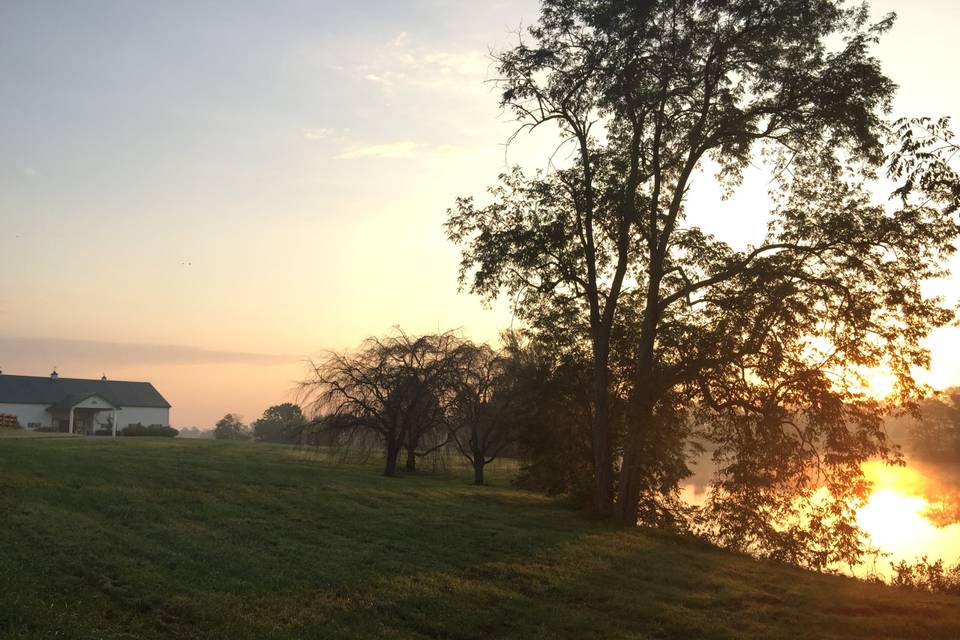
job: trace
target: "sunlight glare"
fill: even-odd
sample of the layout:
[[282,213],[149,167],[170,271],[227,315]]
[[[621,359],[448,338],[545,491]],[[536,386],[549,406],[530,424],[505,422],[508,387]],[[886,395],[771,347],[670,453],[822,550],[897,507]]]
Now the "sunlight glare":
[[926,515],[943,504],[937,500],[938,480],[916,466],[904,467],[889,466],[877,460],[863,465],[864,476],[873,483],[873,489],[867,501],[857,512],[857,523],[868,534],[871,544],[887,554],[890,561],[904,560],[914,562],[924,555],[933,559],[942,558],[949,564],[955,563],[960,552],[960,522],[938,527]]
[[872,543],[885,551],[894,552],[918,545],[922,545],[936,535],[935,526],[922,515],[929,508],[929,503],[923,497],[906,494],[894,489],[881,489],[872,493],[867,502],[857,513],[858,524],[869,534]]

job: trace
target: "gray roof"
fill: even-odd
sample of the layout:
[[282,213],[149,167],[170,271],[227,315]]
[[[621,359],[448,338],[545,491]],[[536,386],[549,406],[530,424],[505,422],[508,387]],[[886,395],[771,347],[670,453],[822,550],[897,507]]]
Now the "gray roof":
[[149,382],[137,382],[64,378],[54,379],[50,377],[0,374],[0,403],[53,405],[66,401],[71,397],[99,395],[117,407],[169,408],[171,406]]
[[[69,409],[86,400],[93,397],[99,397],[103,400],[107,401],[100,393],[92,392],[83,392],[85,393],[70,394],[48,408],[48,411],[54,412],[61,411],[68,411]],[[109,404],[113,407],[112,403]]]

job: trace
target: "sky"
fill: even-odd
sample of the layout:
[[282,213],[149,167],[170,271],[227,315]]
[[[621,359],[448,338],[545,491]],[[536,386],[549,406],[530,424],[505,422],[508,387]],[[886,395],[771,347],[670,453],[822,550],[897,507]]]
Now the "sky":
[[[492,341],[513,319],[504,303],[486,309],[478,299],[457,290],[458,251],[442,234],[446,210],[458,195],[480,195],[512,163],[544,168],[548,139],[524,137],[508,149],[504,145],[514,126],[498,106],[489,52],[512,44],[517,29],[536,21],[537,1],[426,0],[169,2],[4,0],[0,5],[0,370],[9,374],[47,375],[55,366],[62,376],[149,380],[169,399],[173,426],[209,426],[228,411],[255,420],[267,406],[292,399],[307,360],[327,349],[345,349],[397,325],[414,332],[460,327],[473,338]],[[901,86],[894,115],[950,115],[960,121],[960,91],[953,62],[960,59],[960,3],[926,0],[908,3],[873,1],[876,15],[898,10],[898,24],[876,49],[886,72]],[[756,170],[732,200],[716,206],[720,192],[705,175],[696,180],[691,204],[709,203],[711,214],[697,221],[735,245],[762,235],[767,180]],[[960,382],[960,330],[951,327],[931,337],[934,361],[928,380],[939,387]],[[931,286],[955,300],[960,277]]]

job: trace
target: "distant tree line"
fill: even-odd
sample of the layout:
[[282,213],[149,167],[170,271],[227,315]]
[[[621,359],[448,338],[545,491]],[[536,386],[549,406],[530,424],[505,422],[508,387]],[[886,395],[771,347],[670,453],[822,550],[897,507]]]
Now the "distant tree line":
[[919,402],[913,415],[906,416],[898,420],[891,426],[899,432],[900,439],[904,442],[911,457],[930,462],[960,462],[960,388],[951,388],[924,399]]
[[224,417],[217,421],[213,430],[213,435],[215,439],[224,440],[248,440],[252,437],[248,426],[242,422],[242,417],[234,413],[228,413]]
[[300,443],[317,443],[316,434],[322,425],[315,421],[309,421],[305,416],[300,406],[294,403],[287,402],[268,407],[260,418],[248,425],[243,422],[243,417],[235,413],[228,413],[216,423],[214,428],[210,433],[215,439],[226,440],[252,440],[260,442],[295,444]]
[[189,438],[212,438],[213,436],[212,430],[194,426],[189,426],[180,428],[179,436]]

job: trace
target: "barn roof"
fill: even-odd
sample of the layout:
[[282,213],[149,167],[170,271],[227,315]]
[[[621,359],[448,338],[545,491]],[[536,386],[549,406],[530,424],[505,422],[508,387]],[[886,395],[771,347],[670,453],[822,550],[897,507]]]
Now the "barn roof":
[[150,382],[138,382],[47,377],[0,374],[0,403],[23,404],[40,404],[51,405],[63,402],[72,397],[96,394],[118,407],[168,408],[171,406]]
[[73,407],[82,402],[91,398],[98,397],[110,405],[116,407],[100,393],[96,392],[82,392],[84,393],[70,394],[48,408],[48,411],[68,411]]

